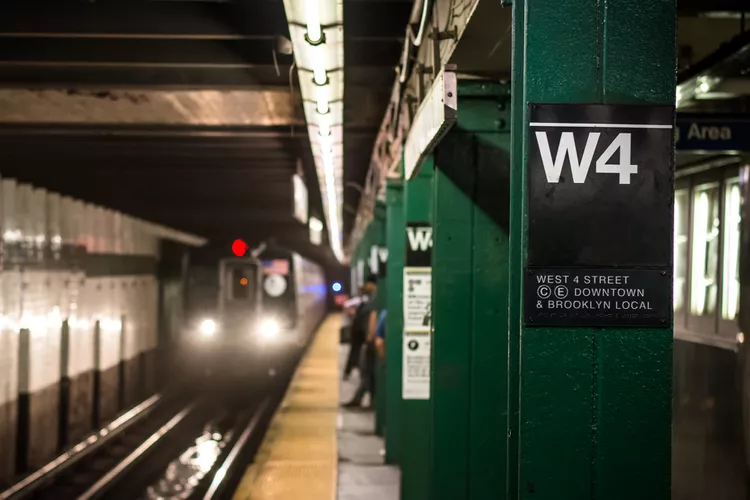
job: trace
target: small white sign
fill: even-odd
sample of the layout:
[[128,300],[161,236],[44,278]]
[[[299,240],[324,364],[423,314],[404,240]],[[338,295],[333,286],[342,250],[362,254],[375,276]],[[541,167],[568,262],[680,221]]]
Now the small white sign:
[[404,329],[408,331],[413,331],[430,332],[431,328],[431,268],[427,267],[404,267]]
[[411,179],[429,153],[455,122],[457,118],[457,76],[454,71],[441,69],[420,105],[410,128],[404,145],[403,164],[406,179]]
[[376,246],[371,246],[370,251],[370,268],[372,273],[377,274],[379,273],[379,268],[378,247]]
[[431,337],[430,333],[421,332],[405,331],[403,337],[403,353],[402,398],[406,400],[428,400],[430,397],[430,367]]
[[364,286],[364,282],[365,278],[364,274],[365,268],[365,261],[361,260],[357,262],[357,283],[360,287]]
[[305,224],[308,224],[308,192],[303,178],[297,174],[293,174],[293,195],[294,203],[293,214],[296,219]]
[[267,294],[272,297],[279,297],[286,291],[287,285],[286,279],[282,276],[278,274],[270,274],[265,277],[264,283],[264,288]]

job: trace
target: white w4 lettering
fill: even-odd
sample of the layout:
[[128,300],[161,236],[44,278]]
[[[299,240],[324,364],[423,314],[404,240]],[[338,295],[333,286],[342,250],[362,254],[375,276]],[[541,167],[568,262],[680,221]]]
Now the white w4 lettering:
[[413,230],[413,228],[407,228],[407,232],[410,248],[414,251],[420,250],[425,251],[432,246],[432,229],[430,228]]
[[[562,132],[554,162],[546,132],[537,131],[535,133],[546,177],[549,183],[558,183],[566,157],[568,158],[574,183],[585,183],[601,133],[593,132],[588,134],[582,157],[579,158],[573,132]],[[597,159],[595,169],[597,173],[619,174],[619,184],[630,184],[630,176],[638,172],[638,166],[631,164],[631,133],[620,133]],[[619,163],[615,164],[609,162],[619,148]]]

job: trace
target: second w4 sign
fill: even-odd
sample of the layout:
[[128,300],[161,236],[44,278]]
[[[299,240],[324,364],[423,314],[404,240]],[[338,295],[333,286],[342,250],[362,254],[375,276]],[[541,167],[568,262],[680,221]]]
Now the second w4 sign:
[[[647,306],[654,308],[647,314],[638,312],[616,313],[606,309],[577,312],[574,304],[560,286],[558,296],[547,297],[544,286],[534,302],[545,316],[536,316],[536,322],[567,324],[653,324],[666,322],[669,311],[661,311],[670,303],[671,281],[662,277],[671,273],[673,226],[673,126],[674,108],[670,106],[579,104],[530,104],[528,139],[528,221],[527,276],[574,276],[597,276],[596,271],[609,269],[624,280],[629,279],[628,269],[635,272],[632,281],[648,292]],[[571,301],[571,310],[551,310],[550,300]],[[580,294],[592,293],[588,288]]]

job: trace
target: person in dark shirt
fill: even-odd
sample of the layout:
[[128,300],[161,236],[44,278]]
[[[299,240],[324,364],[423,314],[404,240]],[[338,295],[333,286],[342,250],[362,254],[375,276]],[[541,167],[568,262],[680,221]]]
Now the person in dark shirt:
[[[362,360],[360,367],[360,383],[351,401],[343,405],[344,407],[353,408],[361,406],[362,400],[366,394],[374,395],[374,389],[376,350],[375,343],[377,320],[377,312],[374,308],[374,297],[368,302],[368,306],[364,309],[360,306],[362,313],[363,329],[364,336],[363,341]],[[373,275],[371,279],[376,280]]]
[[370,316],[373,312],[375,294],[377,290],[377,279],[374,275],[370,275],[363,287],[363,291],[359,305],[358,305],[350,327],[350,349],[343,375],[344,381],[349,378],[354,367],[359,368],[361,377],[363,372],[360,362],[360,358],[363,346],[366,340],[369,326]]

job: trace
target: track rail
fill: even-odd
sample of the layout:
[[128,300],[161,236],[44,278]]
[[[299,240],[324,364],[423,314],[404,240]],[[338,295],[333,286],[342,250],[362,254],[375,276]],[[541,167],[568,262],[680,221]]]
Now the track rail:
[[29,498],[36,493],[44,486],[62,475],[84,459],[91,456],[97,451],[115,439],[121,436],[124,432],[145,419],[158,405],[162,400],[162,396],[157,394],[123,414],[108,425],[88,437],[44,466],[4,491],[0,495],[0,500],[19,500]]
[[236,463],[237,458],[241,455],[247,445],[250,438],[255,432],[259,426],[261,420],[264,415],[271,399],[266,398],[252,417],[245,428],[228,453],[224,461],[215,474],[208,489],[203,497],[203,500],[214,500],[219,498],[225,492],[228,478]]
[[[252,459],[270,421],[270,415],[282,399],[301,353],[296,353],[281,360],[281,373],[278,377],[249,384],[230,378],[226,381],[212,382],[188,392],[154,396],[120,416],[106,427],[98,431],[0,494],[0,500],[92,500],[105,498],[109,500],[129,500],[151,494],[165,487],[158,474],[172,474],[174,464],[187,467],[186,472],[198,470],[190,499],[218,500],[230,493],[244,465]],[[216,441],[221,451],[217,450],[215,462],[207,463],[214,452],[202,445],[209,441]],[[182,476],[176,476],[178,482],[172,483],[180,488]]]
[[193,403],[181,411],[147,439],[124,459],[102,477],[79,497],[78,500],[91,500],[100,498],[139,461],[144,457],[147,452],[167,435],[195,409],[196,404]]

